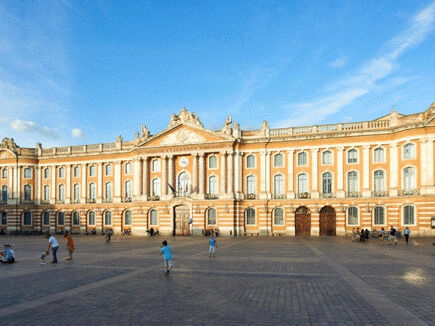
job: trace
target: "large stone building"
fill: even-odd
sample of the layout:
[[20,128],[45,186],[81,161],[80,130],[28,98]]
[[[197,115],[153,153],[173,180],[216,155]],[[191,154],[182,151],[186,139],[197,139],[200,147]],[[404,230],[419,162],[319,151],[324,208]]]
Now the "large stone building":
[[173,114],[166,129],[152,136],[144,125],[133,141],[123,141],[122,136],[112,143],[50,148],[44,148],[38,143],[35,148],[23,148],[16,145],[12,139],[4,138],[0,147],[1,227],[10,231],[19,230],[61,231],[67,229],[77,232],[101,231],[110,227],[117,233],[129,228],[135,234],[143,234],[152,227],[162,234],[195,235],[211,229],[219,229],[222,235],[342,235],[357,227],[378,229],[392,225],[402,229],[408,225],[413,233],[423,235],[435,234],[435,193],[434,170],[435,109],[435,103],[424,112],[410,115],[403,115],[396,112],[372,121],[276,129],[271,129],[265,121],[258,130],[241,131],[239,125],[227,118],[221,130],[206,130],[196,115],[184,109],[177,115]]

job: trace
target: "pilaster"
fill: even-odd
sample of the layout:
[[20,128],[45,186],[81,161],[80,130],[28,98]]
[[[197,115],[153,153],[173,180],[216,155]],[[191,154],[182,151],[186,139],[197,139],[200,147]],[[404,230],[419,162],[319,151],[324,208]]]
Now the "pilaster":
[[345,197],[344,184],[344,178],[343,171],[344,173],[343,165],[343,161],[344,147],[338,147],[337,150],[337,189],[336,194],[337,198],[343,198]]
[[365,197],[369,197],[371,196],[370,185],[370,164],[369,166],[370,160],[370,146],[368,145],[364,145],[363,148],[362,158],[363,162],[363,187],[362,196]]
[[[294,185],[294,150],[290,150],[287,152],[288,156],[288,160],[287,158],[288,163],[288,167],[287,182],[288,182],[287,189],[287,199],[293,199],[295,198]],[[293,234],[294,232],[294,227],[293,229]]]
[[390,169],[389,173],[390,185],[389,196],[397,196],[398,194],[398,148],[397,143],[392,143],[394,144],[390,144]]

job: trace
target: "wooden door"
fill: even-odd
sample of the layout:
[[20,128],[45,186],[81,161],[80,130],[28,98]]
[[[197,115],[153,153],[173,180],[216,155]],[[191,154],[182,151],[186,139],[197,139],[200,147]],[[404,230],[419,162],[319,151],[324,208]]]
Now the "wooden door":
[[320,235],[323,236],[335,236],[336,234],[336,214],[334,208],[330,206],[326,206],[321,209],[319,218],[320,226]]
[[302,206],[298,208],[297,209],[295,213],[295,235],[298,236],[310,236],[311,232],[311,215],[310,211],[307,207],[303,206]]
[[177,235],[182,235],[186,236],[190,235],[190,226],[189,222],[190,218],[190,211],[188,207],[186,206],[177,206],[176,208],[175,206],[174,219],[174,234]]

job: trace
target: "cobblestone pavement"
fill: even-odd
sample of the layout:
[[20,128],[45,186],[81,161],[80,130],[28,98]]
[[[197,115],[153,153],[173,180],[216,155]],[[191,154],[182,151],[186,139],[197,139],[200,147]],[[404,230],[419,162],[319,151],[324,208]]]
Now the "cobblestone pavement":
[[13,245],[18,261],[15,265],[0,265],[0,317],[2,325],[82,325],[142,325],[165,324],[223,325],[238,324],[261,325],[435,325],[435,247],[426,239],[405,247],[403,241],[396,247],[374,241],[368,244],[355,243],[343,238],[302,238],[286,237],[264,238],[217,238],[218,245],[216,258],[208,259],[208,238],[168,238],[173,250],[175,267],[169,275],[164,275],[162,258],[157,255],[162,238],[113,238],[112,244],[106,244],[101,236],[75,237],[76,251],[73,262],[63,261],[67,254],[63,240],[59,235],[59,264],[39,265],[39,253],[45,249],[47,240],[42,237],[4,237],[0,239]]

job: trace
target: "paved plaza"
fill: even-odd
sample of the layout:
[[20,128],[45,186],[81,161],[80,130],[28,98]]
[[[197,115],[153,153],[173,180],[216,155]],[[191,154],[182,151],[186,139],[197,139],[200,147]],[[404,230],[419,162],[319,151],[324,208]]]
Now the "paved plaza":
[[58,264],[39,265],[39,252],[46,248],[47,239],[43,237],[2,237],[1,241],[11,243],[15,250],[18,263],[0,266],[0,317],[2,325],[97,325],[143,325],[162,324],[227,325],[231,324],[264,325],[284,324],[293,325],[435,325],[435,247],[426,239],[405,247],[403,239],[396,248],[373,240],[368,246],[343,238],[303,238],[285,237],[263,238],[217,238],[218,244],[216,259],[208,259],[208,238],[167,238],[173,249],[175,268],[168,276],[164,275],[162,257],[157,256],[162,238],[113,237],[111,244],[106,244],[101,236],[89,236],[75,237],[76,251],[73,262],[63,261],[67,254],[63,239],[59,234],[58,239],[61,245]]

